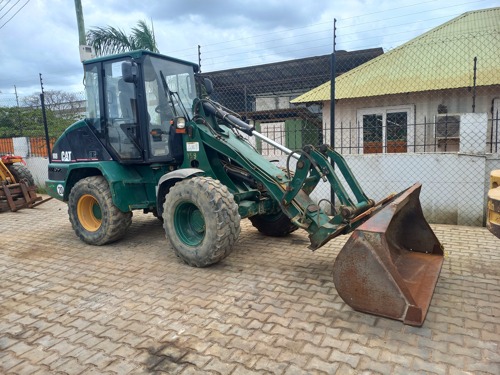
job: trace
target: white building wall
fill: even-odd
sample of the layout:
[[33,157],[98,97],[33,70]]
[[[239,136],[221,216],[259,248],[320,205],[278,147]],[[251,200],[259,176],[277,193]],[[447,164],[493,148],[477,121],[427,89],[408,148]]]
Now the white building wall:
[[[350,127],[356,129],[357,111],[367,108],[390,107],[405,105],[413,105],[415,109],[414,120],[416,124],[429,124],[426,134],[426,139],[424,139],[424,129],[423,125],[418,125],[415,133],[420,142],[430,144],[434,142],[433,126],[435,117],[438,113],[438,105],[445,105],[449,114],[472,113],[472,94],[465,89],[458,89],[396,95],[338,100],[335,109],[335,139],[336,147],[348,147],[349,143],[356,148],[359,136],[356,130],[346,130]],[[500,97],[500,86],[497,91],[489,88],[477,88],[475,103],[475,113],[487,113],[487,119],[491,121],[491,110],[495,97]],[[330,101],[324,101],[322,113],[323,117],[324,141],[330,145]],[[416,152],[425,151],[417,147]],[[487,129],[487,138],[490,134],[490,129]],[[410,140],[409,144],[414,143]],[[412,153],[413,149],[408,151]]]

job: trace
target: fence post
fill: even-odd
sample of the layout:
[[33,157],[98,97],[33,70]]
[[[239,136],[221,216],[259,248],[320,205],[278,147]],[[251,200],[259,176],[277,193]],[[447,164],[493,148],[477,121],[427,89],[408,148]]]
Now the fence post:
[[[336,47],[336,19],[334,19],[333,32],[333,48],[331,58],[331,69],[330,76],[331,76],[330,85],[330,144],[333,149],[335,149],[335,84],[336,62],[336,53],[335,55]],[[335,192],[332,186],[330,192],[330,198],[332,207],[336,206],[335,205]],[[331,160],[332,167],[334,168],[334,162],[335,161]]]

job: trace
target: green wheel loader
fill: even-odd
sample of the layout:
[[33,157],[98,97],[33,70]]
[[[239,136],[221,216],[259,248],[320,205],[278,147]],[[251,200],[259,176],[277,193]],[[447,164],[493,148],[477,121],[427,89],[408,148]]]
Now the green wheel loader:
[[[339,293],[346,303],[357,310],[400,320],[407,324],[419,326],[424,321],[443,261],[443,248],[423,216],[419,200],[420,185],[416,184],[405,191],[376,203],[365,195],[342,156],[327,145],[290,150],[259,133],[236,114],[210,98],[213,88],[211,82],[197,77],[198,65],[147,51],[135,51],[84,61],[88,117],[70,126],[54,145],[48,170],[47,188],[50,195],[68,203],[69,219],[78,237],[91,245],[102,245],[121,239],[131,223],[133,210],[149,211],[162,220],[166,236],[176,254],[190,266],[203,267],[216,263],[229,255],[240,234],[240,220],[248,218],[263,235],[285,236],[299,228],[309,233],[310,249],[315,250],[339,235],[353,233],[334,263],[334,282]],[[329,214],[309,196],[321,180],[329,182],[341,206],[338,213]],[[259,154],[247,140],[252,135],[288,154],[286,169],[280,168]]]

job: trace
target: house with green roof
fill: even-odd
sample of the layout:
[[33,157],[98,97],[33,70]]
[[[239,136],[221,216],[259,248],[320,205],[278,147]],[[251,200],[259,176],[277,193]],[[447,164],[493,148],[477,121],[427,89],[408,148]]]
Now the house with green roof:
[[[361,153],[459,152],[464,153],[487,152],[500,152],[500,126],[499,122],[500,96],[500,7],[465,13],[337,77],[335,83],[335,147],[343,153]],[[291,103],[302,106],[322,103],[325,143],[330,143],[330,80],[296,98]]]

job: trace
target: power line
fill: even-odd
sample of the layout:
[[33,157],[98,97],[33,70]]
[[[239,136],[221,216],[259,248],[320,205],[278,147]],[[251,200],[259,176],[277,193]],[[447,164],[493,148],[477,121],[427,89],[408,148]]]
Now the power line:
[[[284,57],[280,57],[275,53],[268,53],[270,54],[265,54],[257,56],[251,57],[245,57],[245,59],[236,59],[224,61],[225,64],[236,62],[245,63],[238,67],[244,67],[248,66],[247,62],[250,60],[254,60],[259,59],[265,61],[260,61],[259,64],[264,64],[276,62],[282,62]],[[310,47],[306,48],[298,49],[294,50],[294,52],[302,52],[320,48],[323,47],[331,47],[331,43],[327,45]],[[262,59],[269,56],[276,56],[274,59],[268,60]],[[216,65],[215,63],[207,62],[206,61],[205,66],[211,66]],[[290,55],[289,60],[299,58],[298,56],[292,57]],[[236,68],[239,66],[231,66],[231,68]],[[321,52],[321,54],[325,54],[325,52]],[[307,58],[307,55],[302,56]],[[252,52],[254,51],[250,51],[250,53]]]
[[[304,43],[295,43],[293,44],[285,45],[274,49],[272,54],[268,54],[271,55],[278,54],[280,53],[280,49],[285,49],[291,46],[296,45],[301,45]],[[331,48],[331,43],[326,44],[313,46],[309,46],[298,50],[293,50],[295,51],[299,51],[308,49],[312,49],[321,48],[325,46],[330,46]],[[232,54],[226,55],[220,58],[213,58],[209,57],[205,59],[219,60],[222,60],[227,57],[240,55],[241,57],[241,53],[236,53]],[[258,53],[263,51],[267,51],[270,49],[259,49],[261,50],[256,50],[248,51],[251,53]],[[265,56],[267,55],[262,55]]]
[[0,8],[0,12],[9,4],[9,0],[5,3],[5,5]]
[[[11,20],[28,4],[30,0],[27,0],[10,18],[3,24],[0,26],[0,30],[1,29]],[[18,3],[19,3],[20,0],[18,0],[15,5]],[[11,10],[9,8],[9,10],[4,16]],[[0,18],[0,19],[4,17],[0,17]]]
[[[347,38],[344,40],[344,36],[349,36],[358,35],[365,32],[371,32],[377,30],[384,30],[389,28],[379,28],[375,29],[367,29],[345,34],[339,34],[339,44],[345,44],[368,39],[374,39],[403,34],[408,33],[408,30],[392,33],[386,33],[379,35],[371,36],[367,38]],[[223,51],[225,52],[239,48],[241,48],[237,46],[214,50],[204,53],[205,59],[210,59],[214,65],[214,60],[219,61],[224,60],[225,57],[230,56],[237,55],[238,53],[229,54],[225,53],[223,57],[219,52]],[[292,36],[281,39],[273,39],[255,43],[257,45],[267,43],[274,41],[283,41],[284,39],[295,38],[300,36],[316,34],[322,33],[326,31],[332,31],[330,30],[322,30],[320,31],[293,36]],[[327,40],[328,44],[321,45],[321,47],[331,47],[332,35],[324,38],[316,38],[307,42],[315,42],[323,40]],[[445,16],[441,17],[437,17],[426,20],[418,20],[413,23],[421,24],[425,22],[442,18],[448,18],[451,16]],[[302,40],[301,42],[289,43],[285,45],[283,43],[278,47],[273,47],[276,48],[289,47],[295,45],[304,43]],[[413,34],[420,31],[425,32],[429,30],[427,26],[426,28],[416,29],[412,30]],[[404,24],[392,25],[391,28],[395,28],[399,26],[411,25],[412,23],[406,23]],[[256,53],[257,52],[268,50],[268,48],[262,49],[254,49],[250,52]],[[348,49],[350,48],[343,47],[343,49]],[[406,42],[407,40],[402,40],[402,42]]]
[[[418,20],[411,22],[406,22],[401,24],[397,24],[391,25],[391,27],[390,28],[402,26],[406,26],[414,24],[422,24],[423,22],[427,22],[445,18],[449,19],[451,17],[455,18],[457,16],[461,14],[456,14],[454,15],[449,15],[437,17],[432,18],[424,20]],[[374,28],[376,29],[370,28],[371,29],[358,30],[354,32],[350,33],[346,33],[338,34],[339,37],[343,37],[352,35],[356,35],[365,32],[370,31],[368,32],[390,29],[387,27],[381,27],[379,28]],[[416,31],[427,29],[427,26],[426,28],[421,28],[413,30]],[[386,35],[388,34],[383,34]]]
[[[328,24],[333,26],[332,22],[324,22],[302,27],[283,30],[232,40],[204,45],[203,47],[210,47],[218,45],[238,42],[250,39],[254,39],[267,36],[275,35],[296,30],[301,30],[318,26]],[[469,4],[477,3],[486,0],[478,0],[461,3],[450,6],[440,7],[416,13],[414,12],[393,17],[373,20],[359,24],[354,26],[373,24],[380,21],[384,21],[396,18],[400,18],[417,14],[446,9]],[[293,38],[298,38],[302,36],[310,36],[319,34],[330,31],[331,33],[331,28],[301,34],[286,36],[279,39],[268,39],[254,42],[254,44],[259,44],[270,43],[274,41],[278,41],[283,42],[283,40]],[[389,9],[341,19],[345,20],[367,16],[379,13],[386,13],[392,11],[428,3],[434,1],[427,1],[425,2],[417,3]],[[227,52],[228,49],[237,49],[238,45],[214,50],[209,50],[204,53],[205,59],[215,60],[221,60],[221,57],[210,57],[216,55],[220,52]],[[441,18],[451,18],[456,16],[456,14],[439,17],[436,17],[425,20],[418,20],[398,25],[405,26],[413,24],[420,24]],[[368,28],[343,35],[354,35],[369,31],[386,29],[385,28],[369,29]],[[170,52],[178,52],[190,50],[193,51],[193,49],[189,48]],[[429,28],[421,29],[411,31],[415,32],[421,30],[429,31]],[[355,25],[348,25],[344,29],[351,28]],[[287,44],[287,46],[298,44],[298,43]],[[319,39],[315,38],[314,40],[328,39],[324,38]],[[388,36],[386,34],[379,37]],[[398,34],[404,33],[400,31]],[[355,41],[360,39],[355,39]]]
[[[365,22],[361,24],[357,24],[356,26],[373,23],[379,21],[384,21],[389,20],[395,18],[399,18],[408,16],[412,16],[416,14],[424,13],[428,13],[430,11],[436,11],[480,2],[487,0],[476,0],[444,7],[440,7],[431,9],[424,11],[415,13],[415,12],[396,16],[396,17],[372,20],[369,22]],[[333,21],[327,21],[329,22],[324,22],[301,27],[282,30],[255,35],[243,38],[235,39],[230,42],[237,42],[246,40],[253,39],[274,34],[278,34],[286,32],[308,28],[328,24],[333,26]],[[345,18],[338,19],[339,21],[346,20],[363,17],[375,14],[382,13],[387,13],[392,11],[428,3],[434,2],[436,1],[430,0],[429,1],[421,2],[408,5],[379,11],[370,13],[363,14]],[[212,43],[204,45],[203,47],[208,47],[227,43],[227,41],[221,41],[223,42]]]
[[[390,29],[386,27],[381,28],[360,30],[352,33],[342,34],[338,34],[338,38],[340,39],[339,43],[343,43],[363,40],[370,39],[381,38],[394,35],[398,35],[408,33],[407,30],[399,32],[391,33],[385,33],[378,35],[360,38],[355,39],[351,38],[347,38],[343,40],[345,36],[349,36],[358,35],[367,32],[377,31]],[[424,33],[429,31],[428,27],[420,29],[416,29],[410,30],[414,33],[418,32],[420,36]],[[395,28],[399,26],[405,26],[411,24],[406,23],[404,24],[392,25],[391,28]],[[463,25],[470,23],[476,23],[472,20],[470,21],[463,21]],[[450,16],[444,16],[442,17],[438,17],[429,20],[434,20],[442,18],[449,18]],[[477,28],[474,29],[478,31],[482,29],[476,27]],[[426,22],[424,21],[416,21],[419,23]],[[451,16],[452,18],[460,15]],[[454,33],[457,35],[459,33]],[[438,27],[443,25],[439,25]],[[467,31],[464,33],[468,33]]]
[[[399,15],[393,17],[376,20],[375,19],[375,22],[382,21],[386,21],[398,18],[401,18],[409,16],[413,16],[417,14],[428,13],[429,13],[429,10],[426,10],[422,11],[409,14]],[[445,7],[433,9],[431,10],[441,10],[469,4],[484,1],[486,0],[475,0],[477,1],[465,3],[452,5],[452,6]],[[369,22],[359,23],[355,25],[357,26],[375,23],[374,22],[374,21],[370,21]],[[337,28],[341,30],[341,27]]]
[[[253,44],[256,45],[263,44],[277,41],[281,42],[286,39],[295,38],[297,38],[303,36],[328,32],[331,33],[331,29],[324,29],[326,30],[321,30],[313,32],[295,35],[293,35],[278,39],[273,39],[256,42]],[[214,50],[207,52],[210,53],[216,53],[220,51],[225,51],[233,49],[240,48],[240,46],[236,46],[232,47],[227,47],[223,49]],[[327,39],[325,38],[321,38],[319,39],[314,39],[316,40]],[[329,38],[331,39],[332,37],[330,34]],[[298,44],[296,43],[291,43],[294,44]]]
[[12,5],[5,13],[5,14],[0,17],[0,20],[8,14],[20,1],[21,0],[17,0],[17,2]]
[[[428,0],[430,1],[421,2],[409,5],[383,10],[378,11],[361,15],[344,18],[339,18],[338,21],[340,21],[369,16],[374,14],[385,13],[389,11],[397,10],[401,9],[415,6],[429,3],[433,3],[436,1],[434,0]],[[475,0],[477,1],[472,1],[460,4],[455,4],[451,6],[439,8],[435,8],[431,10],[440,10],[463,5],[466,5],[483,1],[486,1],[484,0]],[[412,14],[408,14],[408,15],[419,14],[417,13],[410,13]]]
[[[288,52],[287,48],[293,45],[300,45],[303,43],[294,43],[292,44],[283,45],[265,54],[260,54],[257,56],[250,57],[248,56],[262,51],[266,51],[268,49],[250,50],[239,54],[237,53],[218,57],[206,58],[205,66],[215,66],[219,64],[223,64],[226,65],[233,62],[241,62],[242,59],[225,60],[225,58],[232,56],[245,55],[244,62],[257,59],[265,60],[266,57],[279,55]],[[331,52],[331,39],[323,38],[323,40],[328,40],[326,44],[321,44],[293,50],[295,54],[309,50],[323,50],[322,54],[327,54]],[[366,42],[370,39],[374,39],[392,36],[398,36],[407,32],[395,32],[395,33],[379,35],[365,38],[353,39],[346,41],[349,43],[362,42]],[[386,52],[395,48],[404,43],[409,41],[408,38],[403,39],[385,41],[389,44],[392,46],[385,48]],[[381,46],[375,46],[371,43],[369,44],[364,43],[361,45],[356,45],[356,49],[362,49],[379,47]],[[453,34],[455,38],[461,36],[469,34],[470,32],[466,30],[462,32]],[[476,31],[481,31],[481,29],[476,29]],[[339,44],[343,43],[341,39]],[[341,49],[350,49],[345,47]],[[269,61],[265,61],[264,63],[269,63]]]

